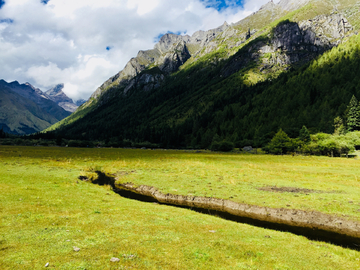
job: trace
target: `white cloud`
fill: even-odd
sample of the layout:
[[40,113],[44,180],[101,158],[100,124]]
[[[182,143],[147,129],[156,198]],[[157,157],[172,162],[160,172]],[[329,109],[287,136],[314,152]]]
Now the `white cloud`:
[[136,7],[138,15],[143,15],[150,12],[155,9],[157,8],[160,3],[160,0],[128,0],[127,3],[127,7],[131,9]]
[[17,80],[21,83],[28,82],[41,89],[46,90],[59,83],[65,83],[65,93],[74,99],[87,98],[107,79],[122,69],[130,58],[136,56],[138,51],[153,48],[155,38],[160,34],[169,31],[191,34],[199,29],[206,30],[217,27],[225,21],[229,23],[235,22],[258,9],[269,0],[245,0],[242,7],[234,5],[235,0],[226,0],[230,8],[220,10],[205,7],[217,1],[211,0],[206,2],[199,0],[78,0],[50,0],[47,5],[42,4],[40,0],[7,0],[5,5],[0,9],[0,20],[9,19],[13,21],[0,23],[0,78],[9,81]]

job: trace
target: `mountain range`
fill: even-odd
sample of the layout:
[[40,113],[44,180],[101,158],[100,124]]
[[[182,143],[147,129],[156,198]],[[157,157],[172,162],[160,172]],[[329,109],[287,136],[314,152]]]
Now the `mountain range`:
[[79,107],[75,103],[62,92],[64,85],[60,84],[44,93],[40,89],[33,87],[30,83],[20,84],[16,81],[9,83],[0,79],[0,127],[4,132],[19,135],[29,134],[41,131],[68,116]]
[[68,138],[86,140],[103,140],[120,145],[129,141],[137,143],[147,142],[167,147],[185,147],[206,148],[215,140],[227,140],[239,145],[264,145],[280,127],[294,138],[304,124],[313,132],[333,132],[333,118],[343,116],[352,95],[360,96],[359,76],[356,71],[360,68],[359,46],[360,42],[357,30],[360,26],[360,2],[353,0],[281,0],[277,5],[271,1],[246,18],[234,24],[225,23],[216,29],[195,32],[192,36],[169,34],[163,35],[153,49],[141,51],[126,64],[125,68],[102,84],[85,104],[73,114],[46,130],[51,134]]

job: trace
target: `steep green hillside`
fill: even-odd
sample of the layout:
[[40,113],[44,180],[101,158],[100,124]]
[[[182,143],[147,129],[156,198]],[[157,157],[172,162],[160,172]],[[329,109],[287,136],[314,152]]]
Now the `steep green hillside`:
[[53,124],[66,117],[70,114],[55,103],[42,95],[44,94],[38,89],[33,88],[30,84],[25,84],[21,85],[17,82],[8,83],[0,79],[0,129],[2,128],[5,132],[19,135],[28,134],[41,131]]
[[34,102],[28,100],[5,88],[0,88],[0,106],[1,110],[0,117],[0,125],[6,133],[24,134],[36,132],[43,129],[47,128],[49,125],[57,122],[57,119],[48,115],[41,110]]
[[[346,1],[314,1],[294,11],[278,11],[278,6],[266,6],[257,13],[218,34],[214,40],[197,54],[192,56],[179,70],[166,77],[158,88],[149,91],[144,80],[136,79],[148,76],[159,76],[164,74],[161,68],[151,65],[144,69],[139,66],[139,71],[134,79],[129,78],[117,84],[113,82],[124,74],[116,77],[75,113],[51,128],[57,136],[77,139],[108,140],[120,143],[125,139],[137,142],[149,141],[167,147],[208,147],[214,139],[226,139],[242,146],[247,144],[260,145],[266,144],[280,127],[291,136],[297,136],[303,124],[313,131],[332,132],[333,119],[337,116],[342,116],[352,95],[360,97],[359,76],[356,71],[360,68],[359,44],[360,39],[356,31],[359,20],[359,4],[355,1]],[[249,36],[236,45],[235,41],[255,18],[263,18],[263,22],[256,24],[256,31],[250,31]],[[270,12],[272,16],[264,16]]]

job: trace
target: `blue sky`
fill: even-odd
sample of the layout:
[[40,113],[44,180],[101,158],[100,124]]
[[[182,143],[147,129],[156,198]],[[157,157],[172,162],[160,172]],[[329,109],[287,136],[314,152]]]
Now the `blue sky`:
[[47,90],[60,83],[65,83],[64,93],[75,100],[82,98],[87,99],[103,82],[123,69],[129,60],[137,55],[138,51],[152,49],[163,34],[170,33],[192,35],[195,31],[212,29],[221,25],[226,21],[230,24],[235,22],[256,11],[270,0],[118,0],[0,0],[0,78],[10,82],[16,80],[22,83],[28,82],[42,90]]
[[207,7],[211,7],[216,9],[219,11],[229,8],[239,7],[243,7],[243,1],[239,0],[202,0],[202,2],[204,2]]

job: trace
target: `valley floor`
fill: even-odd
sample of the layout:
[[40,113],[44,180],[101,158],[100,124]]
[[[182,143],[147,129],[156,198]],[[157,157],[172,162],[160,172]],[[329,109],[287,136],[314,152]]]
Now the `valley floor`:
[[[115,149],[86,149],[47,147],[26,147],[0,146],[0,269],[43,269],[48,262],[48,269],[261,269],[356,269],[360,267],[360,252],[327,243],[314,241],[291,233],[261,228],[234,222],[184,209],[123,198],[106,186],[101,187],[79,180],[79,176],[96,177],[96,172],[103,172],[117,177],[121,183],[131,182],[137,185],[157,186],[162,193],[212,197],[274,208],[312,210],[360,222],[360,182],[358,175],[359,160],[353,159],[319,157],[248,155],[186,152],[178,151]],[[117,262],[110,262],[112,257],[120,258]]]

